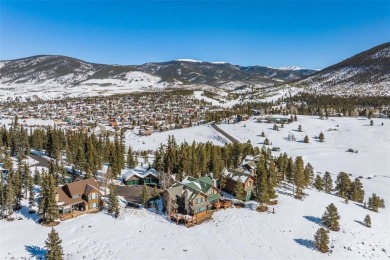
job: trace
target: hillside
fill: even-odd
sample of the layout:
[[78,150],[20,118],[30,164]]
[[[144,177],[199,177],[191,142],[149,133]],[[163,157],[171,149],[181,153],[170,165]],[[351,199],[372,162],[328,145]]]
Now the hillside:
[[388,42],[377,46],[366,51],[360,53],[337,64],[333,65],[313,74],[307,78],[294,83],[295,86],[304,87],[304,92],[316,94],[357,95],[390,95],[390,42]]
[[0,99],[22,100],[30,98],[36,99],[41,98],[61,98],[69,96],[73,97],[91,95],[106,95],[139,91],[155,90],[169,87],[192,88],[206,87],[230,90],[243,85],[251,85],[262,87],[300,79],[315,72],[314,70],[301,69],[276,69],[258,66],[244,67],[221,62],[202,62],[185,59],[156,63],[148,63],[141,65],[124,66],[120,65],[95,64],[64,56],[43,55],[20,59],[0,62],[0,87],[2,91]]

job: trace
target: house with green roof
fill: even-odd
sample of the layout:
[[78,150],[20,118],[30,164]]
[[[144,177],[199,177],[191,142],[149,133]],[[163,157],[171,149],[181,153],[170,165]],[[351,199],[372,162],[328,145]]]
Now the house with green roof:
[[198,178],[186,177],[181,183],[177,183],[165,191],[163,195],[167,203],[165,206],[167,211],[171,213],[180,213],[180,214],[193,216],[197,220],[203,219],[208,215],[209,211],[219,200],[221,196],[216,186],[215,180],[207,176]]

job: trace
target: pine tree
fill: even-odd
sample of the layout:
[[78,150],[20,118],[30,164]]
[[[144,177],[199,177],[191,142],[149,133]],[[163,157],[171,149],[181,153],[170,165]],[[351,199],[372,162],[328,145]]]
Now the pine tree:
[[129,146],[127,153],[126,163],[128,168],[134,168],[136,165],[136,163],[134,159],[133,152],[131,146]]
[[363,189],[363,185],[359,179],[357,178],[356,177],[353,183],[352,181],[352,186],[350,194],[350,196],[349,196],[351,200],[356,201],[361,203],[363,202],[365,193]]
[[297,158],[296,156],[294,171],[294,177],[295,191],[298,197],[302,197],[301,196],[303,193],[303,189],[305,185],[304,167],[304,163],[302,158],[303,157],[299,156]]
[[366,226],[367,227],[371,228],[371,219],[369,215],[367,214],[365,218],[364,219],[364,223]]
[[324,187],[324,191],[328,193],[330,193],[332,191],[333,187],[333,180],[332,180],[330,172],[326,171],[324,175],[323,181]]
[[300,124],[298,127],[298,132],[302,132],[302,126]]
[[370,126],[373,126],[374,125],[374,121],[372,120],[370,120]]
[[143,204],[146,209],[147,205],[147,204],[149,200],[149,195],[147,189],[147,187],[144,183],[142,190],[142,192],[140,198],[141,203]]
[[304,171],[304,184],[306,187],[310,185],[312,185],[312,184],[314,177],[314,170],[311,164],[309,163],[308,163],[305,168]]
[[157,199],[160,195],[157,190],[157,188],[158,187],[154,186],[152,194],[152,198],[156,199],[156,197]]
[[325,138],[323,133],[321,132],[319,135],[319,140],[320,142],[324,142],[324,140]]
[[265,167],[265,160],[263,159],[259,161],[257,168],[257,189],[256,200],[261,203],[261,206],[265,205],[264,204],[269,202],[269,186],[267,180],[267,171]]
[[338,211],[336,207],[332,202],[326,209],[322,217],[322,221],[324,225],[328,227],[330,230],[335,231],[339,231],[340,227],[339,226],[339,221],[340,217],[338,213]]
[[48,251],[47,250],[46,256],[45,254],[47,260],[62,260],[64,255],[62,245],[62,240],[60,239],[58,234],[54,228],[53,227],[51,231],[48,235],[48,239],[45,242],[46,247]]
[[345,198],[350,196],[351,186],[351,181],[348,175],[344,172],[340,172],[337,177],[337,178],[335,182],[336,184],[335,189],[340,197]]
[[384,200],[382,199],[374,193],[373,193],[371,197],[369,198],[368,203],[368,208],[373,211],[378,212],[379,207],[380,208],[384,208],[385,206]]
[[5,197],[5,187],[3,173],[4,172],[0,171],[0,216],[3,216],[4,209]]
[[34,205],[35,207],[35,198],[34,185],[33,180],[31,176],[32,175],[29,175],[28,180],[29,180],[28,183],[28,196],[29,206],[29,210],[31,210]]
[[324,228],[319,228],[316,233],[314,237],[315,243],[316,248],[321,252],[324,253],[328,252],[329,248],[329,238],[327,232]]
[[110,189],[109,199],[108,204],[108,212],[110,213],[114,213],[115,218],[117,218],[119,215],[119,204],[117,198],[117,194],[114,185],[111,184],[109,189]]
[[15,193],[14,193],[12,181],[9,180],[7,183],[5,194],[4,211],[7,216],[8,216],[12,215],[15,205]]
[[240,200],[244,201],[245,199],[245,194],[244,185],[240,179],[238,179],[235,184],[234,189],[234,194],[238,200]]
[[47,208],[45,213],[46,219],[48,222],[52,222],[56,219],[58,218],[58,211],[55,192],[54,179],[52,175],[49,176],[49,181],[48,185],[49,185],[48,189],[48,193],[46,198],[45,199],[47,202]]
[[323,182],[321,176],[318,174],[317,174],[315,179],[314,186],[318,191],[322,191],[323,189]]
[[262,130],[261,137],[265,137],[265,134]]

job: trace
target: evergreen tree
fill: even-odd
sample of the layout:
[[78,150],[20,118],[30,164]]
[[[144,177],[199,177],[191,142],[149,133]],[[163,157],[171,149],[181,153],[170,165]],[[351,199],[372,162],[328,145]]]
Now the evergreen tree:
[[365,193],[363,189],[363,185],[359,179],[357,178],[355,178],[354,182],[352,182],[351,192],[349,197],[350,197],[351,200],[356,201],[361,203],[363,202]]
[[29,180],[28,183],[28,196],[29,206],[29,210],[31,210],[34,205],[35,207],[35,198],[34,185],[33,180],[31,176],[32,175],[29,175],[28,180]]
[[234,189],[234,194],[238,200],[246,201],[245,200],[245,194],[244,185],[240,179],[238,179],[235,184]]
[[114,185],[111,184],[109,189],[110,189],[109,199],[108,204],[108,212],[110,213],[114,213],[115,218],[117,218],[119,215],[119,204],[117,198],[117,194]]
[[309,139],[307,135],[304,137],[304,143],[309,143]]
[[306,187],[312,184],[314,177],[314,170],[311,164],[309,163],[308,163],[305,168],[304,171],[304,184]]
[[292,182],[294,173],[294,163],[292,157],[289,157],[287,161],[286,174],[287,180],[290,184]]
[[264,143],[264,145],[270,145],[270,142],[268,138],[265,138]]
[[318,191],[322,191],[323,189],[323,182],[321,176],[318,174],[317,174],[315,179],[314,186]]
[[350,196],[351,188],[352,184],[350,179],[348,175],[344,172],[340,172],[338,175],[335,183],[336,183],[335,189],[340,197],[345,198]]
[[142,192],[140,198],[141,203],[145,206],[145,208],[147,207],[147,203],[149,200],[149,195],[147,190],[147,186],[144,183],[142,190]]
[[47,208],[45,213],[46,219],[48,222],[52,222],[56,219],[58,218],[58,211],[56,199],[55,194],[55,190],[54,179],[52,175],[49,175],[48,192],[47,196],[45,199],[47,202]]
[[325,192],[330,193],[332,191],[333,187],[333,180],[332,180],[330,172],[326,171],[323,178],[324,190]]
[[316,248],[321,252],[324,253],[328,252],[329,248],[329,238],[327,232],[324,228],[319,228],[316,233],[314,237],[315,243]]
[[48,251],[47,250],[46,256],[45,254],[47,260],[62,260],[64,255],[62,245],[62,240],[60,239],[58,234],[54,228],[53,227],[51,231],[48,235],[48,239],[45,242],[46,247]]
[[294,177],[295,191],[298,197],[299,196],[300,197],[303,193],[303,189],[305,185],[304,165],[304,164],[303,160],[301,156],[297,156],[299,157],[296,157],[294,171]]
[[374,125],[374,121],[372,120],[370,120],[370,126],[373,126]]
[[300,124],[298,127],[298,132],[302,132],[302,126]]
[[319,140],[320,142],[324,142],[324,140],[325,138],[323,133],[321,132],[319,135]]
[[368,203],[368,209],[369,209],[373,211],[378,212],[379,207],[380,208],[384,208],[385,207],[384,200],[382,199],[374,193],[373,193],[371,197],[369,198]]
[[256,200],[261,203],[262,207],[265,203],[268,203],[270,198],[269,197],[269,186],[267,180],[267,171],[265,167],[265,160],[263,159],[259,161],[257,168],[257,189]]
[[5,194],[4,211],[7,216],[9,216],[13,214],[13,211],[15,207],[15,193],[14,193],[12,181],[11,181],[9,177],[7,184]]
[[364,219],[364,223],[366,226],[367,227],[371,228],[371,219],[369,215],[367,214],[365,218]]
[[2,216],[4,211],[5,195],[5,187],[3,173],[4,172],[0,171],[0,216]]
[[158,187],[154,186],[152,194],[152,198],[156,199],[156,197],[157,199],[160,195],[157,190],[157,188]]
[[339,221],[340,217],[338,213],[338,211],[336,207],[332,202],[326,209],[322,217],[322,221],[324,225],[328,227],[330,230],[335,231],[339,231],[340,227],[339,226]]
[[134,159],[133,152],[130,146],[129,147],[127,153],[126,163],[128,168],[132,168],[136,167],[136,163]]

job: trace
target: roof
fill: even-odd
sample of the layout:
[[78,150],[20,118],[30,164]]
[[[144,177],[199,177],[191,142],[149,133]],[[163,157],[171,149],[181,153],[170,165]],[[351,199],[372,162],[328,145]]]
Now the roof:
[[56,187],[55,192],[59,197],[59,201],[57,202],[61,203],[61,202],[65,205],[72,205],[80,203],[83,201],[81,197],[74,199],[73,199],[66,194],[62,188],[64,187]]
[[69,195],[71,196],[81,194],[79,195],[84,194],[87,185],[89,185],[93,187],[97,190],[101,189],[99,184],[95,179],[91,178],[88,179],[82,180],[74,182],[68,184],[63,186],[63,188],[66,187],[70,193]]
[[216,194],[210,195],[207,197],[207,201],[211,202],[212,201],[219,199],[221,196],[222,195],[218,193]]
[[231,169],[227,169],[225,168],[222,173],[224,176],[235,181],[236,181],[240,180],[243,184],[250,176],[250,172],[249,172],[242,168]]
[[[115,187],[118,195],[123,196],[126,200],[127,202],[131,202],[140,204],[141,202],[140,198],[142,193],[143,188],[144,186],[143,185],[125,186],[120,185],[116,185]],[[154,189],[154,186],[153,188],[148,186],[146,186],[147,191],[150,198],[153,193]],[[162,193],[162,189],[156,189],[158,193]]]
[[156,170],[152,168],[148,170],[141,169],[135,168],[133,169],[127,170],[126,172],[122,174],[122,178],[126,181],[133,177],[133,176],[137,176],[137,177],[142,179],[150,175],[154,176],[154,177],[158,178],[157,176],[157,172]]
[[87,179],[73,182],[65,185],[61,187],[56,187],[55,191],[58,196],[59,200],[58,202],[62,203],[65,205],[72,205],[77,204],[82,202],[83,200],[81,196],[73,199],[72,196],[78,195],[82,195],[83,194],[87,196],[94,190],[97,190],[99,193],[100,186],[96,180],[91,178]]
[[[187,176],[183,181],[182,183],[177,183],[167,190],[167,191],[169,195],[172,199],[176,199],[177,197],[181,197],[184,192],[186,195],[186,199],[190,200],[194,199],[197,195],[201,194],[206,197],[211,197],[206,195],[207,191],[212,187],[214,187],[214,183],[213,179],[207,176],[202,177],[198,178],[197,179],[189,176]],[[209,198],[208,201],[210,201]]]

